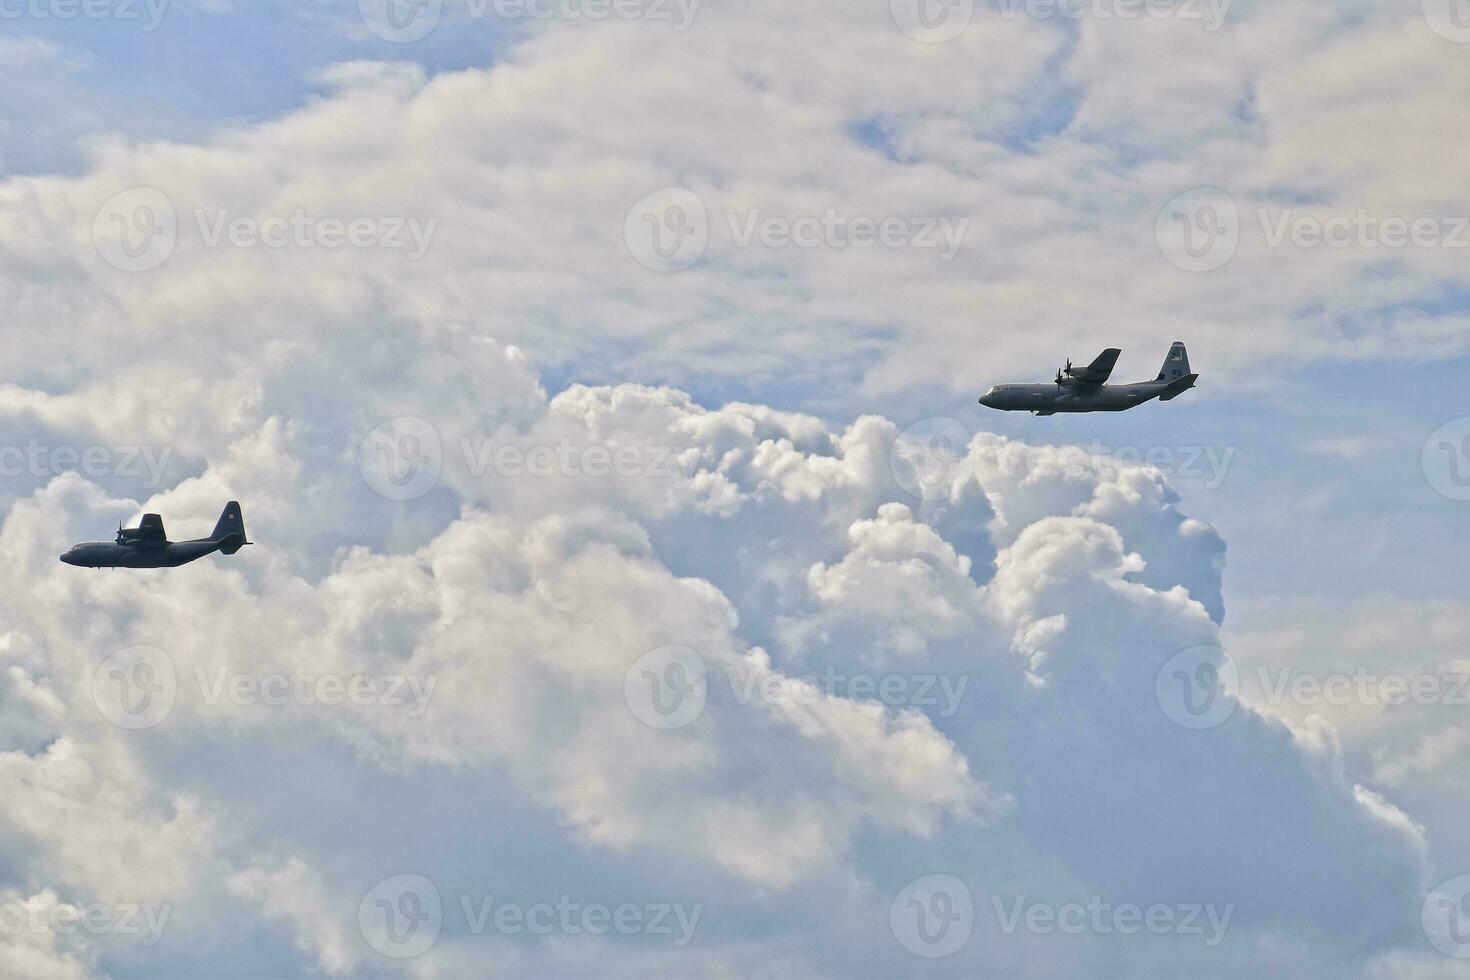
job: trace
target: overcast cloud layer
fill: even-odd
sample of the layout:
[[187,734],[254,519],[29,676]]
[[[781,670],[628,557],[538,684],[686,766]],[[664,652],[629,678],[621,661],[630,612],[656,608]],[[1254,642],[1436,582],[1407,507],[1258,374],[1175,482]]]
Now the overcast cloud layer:
[[[1247,628],[1236,630],[1227,541],[1191,509],[1171,468],[861,404],[972,404],[977,386],[1101,344],[1150,351],[1183,336],[1215,386],[1253,397],[1326,364],[1445,363],[1466,354],[1463,105],[1470,51],[1448,11],[1430,3],[1204,3],[1131,20],[1100,3],[1067,17],[1003,2],[963,21],[919,22],[906,4],[704,3],[653,16],[485,22],[454,2],[430,36],[386,42],[371,3],[260,9],[286,37],[315,31],[332,60],[300,71],[292,107],[110,109],[98,44],[177,44],[249,19],[229,2],[183,4],[154,26],[21,20],[0,47],[7,143],[0,192],[0,289],[9,368],[0,396],[0,974],[8,976],[894,976],[1467,975],[1470,952],[1463,756],[1466,607],[1452,598],[1249,595]],[[86,572],[55,561],[65,547],[157,511],[175,538],[203,535],[228,499],[241,500],[254,547],[169,572]],[[1429,705],[1281,697],[1282,666],[1320,678],[1359,668],[1443,681]],[[1343,438],[1307,452],[1356,460],[1374,445]],[[484,54],[445,49],[464,30],[489,34]]]

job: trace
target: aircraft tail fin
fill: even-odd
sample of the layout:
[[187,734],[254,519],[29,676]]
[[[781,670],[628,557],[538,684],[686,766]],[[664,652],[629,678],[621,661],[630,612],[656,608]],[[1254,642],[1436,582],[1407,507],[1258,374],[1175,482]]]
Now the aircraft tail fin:
[[1190,366],[1187,351],[1185,345],[1181,340],[1172,345],[1156,381],[1172,383],[1191,374]]
[[229,555],[236,553],[241,547],[251,544],[246,536],[241,509],[238,502],[230,501],[225,507],[216,525],[210,540],[218,542],[222,553]]

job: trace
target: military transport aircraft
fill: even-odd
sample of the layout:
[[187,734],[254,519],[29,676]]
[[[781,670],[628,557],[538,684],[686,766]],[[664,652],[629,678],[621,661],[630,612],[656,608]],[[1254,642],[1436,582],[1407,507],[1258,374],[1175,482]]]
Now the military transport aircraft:
[[1039,416],[1049,416],[1059,413],[1115,412],[1124,411],[1154,399],[1168,402],[1193,387],[1199,376],[1191,372],[1184,342],[1174,342],[1158,377],[1152,381],[1118,385],[1107,384],[1120,354],[1121,349],[1109,348],[1086,368],[1074,368],[1069,360],[1065,369],[1059,370],[1054,382],[995,386],[979,399],[981,405],[1002,411],[1029,411]]
[[231,501],[225,507],[210,538],[170,543],[166,538],[162,518],[156,514],[145,514],[138,528],[125,530],[120,523],[115,541],[77,544],[59,558],[61,562],[71,565],[94,568],[156,568],[180,566],[217,551],[233,556],[242,546],[252,544],[246,538],[239,502]]

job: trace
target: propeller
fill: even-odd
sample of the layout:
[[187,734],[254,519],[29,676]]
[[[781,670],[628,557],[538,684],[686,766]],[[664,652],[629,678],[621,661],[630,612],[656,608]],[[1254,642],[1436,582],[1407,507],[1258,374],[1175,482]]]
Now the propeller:
[[1072,371],[1073,366],[1070,359],[1067,359],[1066,366],[1066,371],[1069,375]]
[[1063,377],[1062,372],[1059,368],[1056,378],[1056,384],[1061,385],[1063,382]]
[[123,525],[120,520],[116,538],[116,543],[121,544],[124,540],[124,534]]

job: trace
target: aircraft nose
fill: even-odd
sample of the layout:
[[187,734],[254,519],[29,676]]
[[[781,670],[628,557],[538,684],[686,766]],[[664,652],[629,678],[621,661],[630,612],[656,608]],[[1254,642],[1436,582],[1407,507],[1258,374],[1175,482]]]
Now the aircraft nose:
[[72,553],[68,552],[59,556],[60,561],[69,565],[76,565],[77,561]]
[[986,407],[993,407],[994,396],[992,393],[988,393],[979,398],[979,404]]

